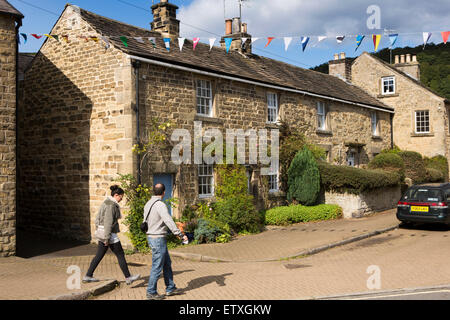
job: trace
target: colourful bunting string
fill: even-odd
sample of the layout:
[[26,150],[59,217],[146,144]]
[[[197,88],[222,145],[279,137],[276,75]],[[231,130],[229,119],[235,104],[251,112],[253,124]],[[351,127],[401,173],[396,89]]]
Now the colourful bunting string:
[[258,40],[260,39],[257,37],[253,38],[252,38],[251,42],[252,40],[252,44]]
[[55,35],[44,34],[45,36],[51,39],[53,39],[57,41],[59,41],[59,36]]
[[425,47],[432,35],[432,33],[430,32],[423,32],[424,47],[425,49]]
[[345,36],[336,36],[336,39],[339,44],[343,42],[345,38]]
[[246,43],[248,38],[247,37],[243,37],[242,39],[241,37],[241,48],[244,49],[245,47],[245,43]]
[[26,44],[27,42],[27,35],[23,33],[19,34],[23,37],[25,42],[23,43]]
[[301,41],[302,47],[303,52],[304,52],[306,47],[308,43],[310,38],[308,37],[301,37]]
[[165,48],[166,46],[167,51],[170,51],[170,45],[171,39],[169,38],[164,38]]
[[395,44],[398,38],[398,34],[390,34],[389,36],[390,44],[390,48],[392,48]]
[[268,39],[267,37],[268,41],[264,48],[267,48],[274,38],[275,37],[268,37]]
[[446,44],[448,40],[450,33],[450,31],[445,31],[447,32],[441,32],[441,33],[443,40],[444,44]]
[[358,35],[356,40],[357,44],[357,48],[356,46],[355,52],[357,51],[365,37],[364,35]]
[[285,47],[285,51],[287,51],[289,46],[292,41],[293,38],[291,37],[285,37],[284,40]]
[[98,37],[92,36],[91,35],[90,39],[97,43],[98,43],[99,39]]
[[127,46],[128,48],[128,41],[127,37],[123,36],[121,36],[120,39],[126,48]]
[[145,43],[142,37],[135,37],[134,39],[138,42],[144,44]]
[[41,37],[42,39],[42,35],[32,34],[31,34],[33,37],[39,40]]
[[196,47],[200,40],[200,38],[194,38],[193,41],[193,49],[194,51]]
[[216,38],[210,38],[209,41],[210,47],[210,51],[211,51],[213,47],[216,40]]
[[178,38],[178,43],[180,51],[181,52],[185,42],[185,38]]
[[149,37],[148,39],[152,45],[155,50],[156,47],[156,38],[154,37]]
[[66,43],[69,43],[69,36],[67,35],[63,35],[61,36]]
[[232,40],[234,39],[230,38],[225,38],[226,52],[228,53],[231,46]]
[[382,35],[372,35],[372,37],[374,45],[375,53],[377,50],[380,42],[381,36]]

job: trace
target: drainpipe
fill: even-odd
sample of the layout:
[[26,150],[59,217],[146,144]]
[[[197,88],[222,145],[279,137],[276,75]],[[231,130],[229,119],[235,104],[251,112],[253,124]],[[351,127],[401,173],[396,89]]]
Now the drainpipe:
[[394,131],[393,124],[393,118],[394,114],[391,113],[390,116],[391,133],[391,149],[395,148],[394,147],[394,136],[393,129]]
[[[15,211],[16,225],[15,223],[16,235],[17,235],[18,215],[18,196],[19,192],[18,184],[19,180],[18,149],[18,114],[19,116],[18,109],[19,85],[19,76],[18,78],[19,64],[19,30],[22,25],[22,18],[17,18],[17,24],[15,28],[16,34],[16,55],[15,59],[16,63],[15,70],[16,82],[16,86],[15,91],[16,95],[15,100],[16,100],[15,113],[15,145],[16,143],[15,150],[15,162],[16,172],[15,177],[16,175],[15,188]],[[15,249],[17,253],[17,236],[16,238]]]
[[[136,120],[136,138],[137,144],[141,145],[140,136],[140,124],[139,101],[139,69],[141,65],[141,62],[135,60],[131,62],[134,69],[135,79],[135,92],[136,96],[135,98],[136,102],[135,106]],[[137,179],[138,185],[140,185],[142,181],[141,174],[141,158],[140,154],[137,154]]]

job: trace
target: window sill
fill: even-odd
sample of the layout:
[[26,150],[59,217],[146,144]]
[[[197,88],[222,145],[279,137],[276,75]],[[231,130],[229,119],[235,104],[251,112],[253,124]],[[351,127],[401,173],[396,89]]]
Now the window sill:
[[409,136],[414,137],[433,137],[434,135],[434,133],[430,132],[432,133],[411,133],[411,135]]
[[372,140],[383,140],[381,136],[376,135],[372,135]]
[[326,135],[332,136],[332,134],[333,136],[332,131],[328,130],[317,129],[316,132],[317,134]]
[[269,194],[269,200],[272,199],[278,198],[281,197],[285,197],[286,195],[286,193],[280,190],[270,190],[268,196]]
[[204,200],[214,199],[215,196],[211,194],[212,195],[198,195],[198,199],[203,200]]
[[266,122],[265,127],[268,129],[278,129],[280,128],[280,124],[278,122],[274,123],[270,122]]
[[224,122],[224,120],[219,118],[211,117],[204,115],[195,114],[194,121],[198,121],[214,123],[223,124]]
[[377,98],[388,98],[395,97],[399,97],[399,94],[397,93],[392,93],[390,94],[381,94],[377,95]]

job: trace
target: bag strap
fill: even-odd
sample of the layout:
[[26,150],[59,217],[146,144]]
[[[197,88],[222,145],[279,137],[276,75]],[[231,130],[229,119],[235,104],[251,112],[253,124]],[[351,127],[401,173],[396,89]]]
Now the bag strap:
[[145,217],[144,222],[147,222],[147,220],[155,203],[159,201],[162,201],[160,200],[156,200],[152,205],[150,208],[146,218]]

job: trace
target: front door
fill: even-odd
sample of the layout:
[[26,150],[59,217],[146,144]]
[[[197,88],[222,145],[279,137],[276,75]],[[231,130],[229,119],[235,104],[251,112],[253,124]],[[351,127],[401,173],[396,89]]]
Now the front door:
[[[154,174],[153,177],[153,185],[156,185],[157,183],[161,183],[165,185],[165,195],[163,199],[163,201],[164,201],[173,197],[173,175],[171,174]],[[168,208],[169,212],[172,216],[172,209],[169,205]]]

